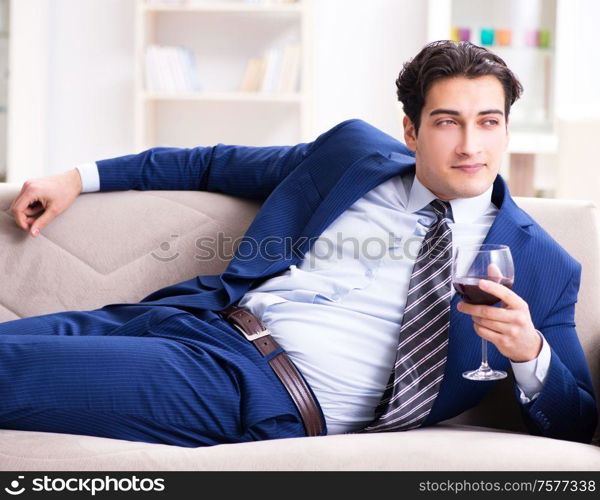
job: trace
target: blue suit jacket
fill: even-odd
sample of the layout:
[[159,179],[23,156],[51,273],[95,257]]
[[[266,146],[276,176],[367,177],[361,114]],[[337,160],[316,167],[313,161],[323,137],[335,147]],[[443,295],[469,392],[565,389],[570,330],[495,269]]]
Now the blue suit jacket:
[[[219,310],[240,299],[250,288],[296,264],[324,229],[353,203],[367,192],[391,177],[414,169],[414,154],[401,142],[360,120],[349,120],[339,124],[310,143],[274,147],[214,146],[189,149],[157,148],[138,154],[98,162],[101,190],[153,189],[204,190],[265,201],[240,245],[269,240],[269,256],[280,252],[282,259],[267,259],[263,251],[251,260],[234,257],[223,274],[197,277],[159,290],[144,299],[142,303],[178,307],[190,310]],[[502,178],[495,179],[492,200],[500,210],[484,242],[510,245],[517,275],[512,289],[528,303],[534,325],[544,334],[552,349],[550,368],[543,389],[535,400],[521,407],[524,420],[531,433],[562,439],[589,442],[596,426],[597,412],[589,370],[575,330],[574,311],[579,286],[581,266],[560,247],[548,234],[514,203]],[[471,382],[461,376],[462,372],[479,365],[481,339],[474,333],[471,317],[456,311],[456,295],[452,303],[447,364],[440,392],[425,424],[432,424],[455,416],[480,402],[493,383]],[[499,369],[508,369],[509,361],[490,344],[490,364]],[[286,239],[293,242],[293,248],[284,248]]]

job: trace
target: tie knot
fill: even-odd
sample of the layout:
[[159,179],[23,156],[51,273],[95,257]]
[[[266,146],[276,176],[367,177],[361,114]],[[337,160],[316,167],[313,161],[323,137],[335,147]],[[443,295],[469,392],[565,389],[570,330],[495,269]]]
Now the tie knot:
[[438,218],[445,218],[453,220],[452,208],[449,202],[438,199],[434,199],[430,204],[434,210]]

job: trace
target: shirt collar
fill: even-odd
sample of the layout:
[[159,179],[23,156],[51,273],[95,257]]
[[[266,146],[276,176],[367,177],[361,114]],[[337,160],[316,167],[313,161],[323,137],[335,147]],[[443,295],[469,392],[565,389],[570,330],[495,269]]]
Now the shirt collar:
[[[493,189],[492,184],[485,192],[477,196],[468,198],[459,198],[449,201],[452,208],[453,218],[455,223],[471,223],[486,213],[492,205],[491,197]],[[410,189],[406,206],[406,211],[409,213],[417,212],[425,207],[437,197],[420,182],[415,174]]]

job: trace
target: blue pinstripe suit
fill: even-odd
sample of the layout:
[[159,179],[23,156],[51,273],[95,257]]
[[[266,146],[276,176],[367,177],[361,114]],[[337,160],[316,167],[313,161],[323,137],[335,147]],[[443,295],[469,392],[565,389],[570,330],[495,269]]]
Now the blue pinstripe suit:
[[[197,277],[157,291],[136,304],[112,304],[96,311],[58,313],[0,324],[0,427],[88,434],[187,446],[304,435],[302,424],[289,397],[259,353],[213,312],[239,300],[251,287],[299,262],[319,234],[352,203],[383,181],[414,168],[414,155],[401,143],[359,119],[341,123],[311,142],[291,146],[262,148],[220,145],[187,149],[157,148],[135,155],[98,162],[101,190],[154,189],[205,190],[265,201],[244,239],[259,242],[270,236],[269,253],[286,255],[276,262],[259,255],[253,260],[234,257],[223,274]],[[574,316],[581,266],[514,203],[501,176],[496,177],[492,199],[500,210],[484,242],[510,245],[517,273],[513,290],[528,302],[534,324],[544,335],[553,350],[547,380],[538,398],[521,407],[524,421],[533,434],[584,442],[590,440],[598,419],[589,371],[575,329]],[[460,373],[479,364],[480,342],[469,317],[456,311],[457,296],[452,302],[449,350],[444,380],[426,426],[452,417],[479,403],[493,383],[474,383],[462,378]],[[490,345],[490,365],[505,370],[510,362]],[[295,241],[294,253],[278,247],[273,237]]]

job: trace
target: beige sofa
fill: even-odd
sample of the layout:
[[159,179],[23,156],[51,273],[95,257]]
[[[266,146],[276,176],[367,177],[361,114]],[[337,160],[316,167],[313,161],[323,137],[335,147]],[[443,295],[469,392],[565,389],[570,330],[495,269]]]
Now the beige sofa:
[[[198,238],[214,235],[219,229],[234,238],[243,234],[259,207],[256,203],[213,193],[160,191],[89,194],[79,197],[72,209],[51,224],[38,239],[33,239],[17,228],[7,209],[20,187],[0,184],[0,263],[2,282],[0,289],[0,321],[63,310],[92,309],[112,302],[137,301],[158,288],[201,274],[216,274],[226,267],[228,255],[208,261],[199,260]],[[594,446],[525,435],[508,379],[480,406],[447,423],[426,429],[398,433],[345,435],[279,440],[191,449],[76,435],[0,430],[0,470],[434,470],[600,470],[599,432]],[[586,202],[521,199],[519,203],[583,264],[583,276],[577,313],[578,331],[592,371],[597,393],[600,388],[600,228],[598,209]]]

